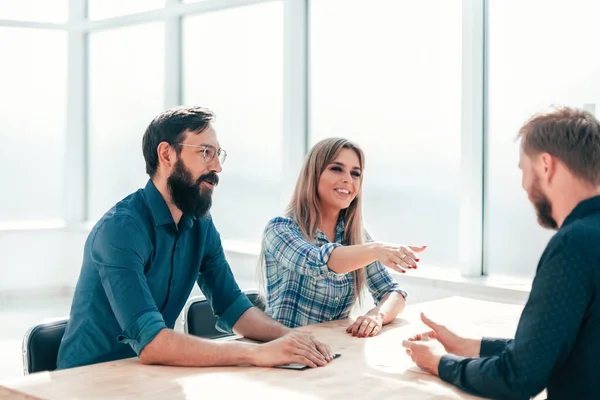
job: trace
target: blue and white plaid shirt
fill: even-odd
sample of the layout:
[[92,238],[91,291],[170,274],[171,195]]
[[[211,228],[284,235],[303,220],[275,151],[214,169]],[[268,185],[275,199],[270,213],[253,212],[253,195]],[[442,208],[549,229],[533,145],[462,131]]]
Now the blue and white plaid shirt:
[[[328,268],[327,263],[332,252],[335,248],[342,245],[345,223],[340,219],[336,228],[335,243],[331,243],[323,232],[317,231],[314,244],[307,241],[296,222],[291,218],[278,217],[271,220],[265,229],[264,242],[268,307],[265,312],[274,319],[291,328],[328,321],[347,318],[355,302],[353,273],[337,274]],[[400,292],[404,297],[408,296],[393,279],[385,266],[378,262],[374,262],[366,267],[366,285],[377,304],[388,292]],[[369,235],[365,232],[366,241],[371,241]]]

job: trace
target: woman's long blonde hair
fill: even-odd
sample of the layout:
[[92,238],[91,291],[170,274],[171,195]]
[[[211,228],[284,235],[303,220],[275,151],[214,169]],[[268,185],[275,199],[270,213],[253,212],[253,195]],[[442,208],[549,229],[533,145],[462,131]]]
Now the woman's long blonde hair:
[[[340,212],[340,216],[345,222],[343,241],[344,245],[364,244],[364,233],[362,215],[362,184],[365,159],[362,149],[355,144],[343,138],[328,138],[317,143],[311,150],[306,158],[291,199],[285,211],[285,216],[294,219],[307,240],[311,243],[315,243],[315,233],[322,223],[321,219],[322,211],[318,195],[318,187],[320,178],[323,172],[335,159],[343,149],[349,149],[354,151],[358,157],[361,171],[361,175],[357,195],[348,207]],[[354,283],[354,298],[360,301],[360,295],[365,284],[365,272],[363,267],[352,272]],[[264,248],[264,242],[260,257],[260,269],[259,274],[264,285],[265,273]]]

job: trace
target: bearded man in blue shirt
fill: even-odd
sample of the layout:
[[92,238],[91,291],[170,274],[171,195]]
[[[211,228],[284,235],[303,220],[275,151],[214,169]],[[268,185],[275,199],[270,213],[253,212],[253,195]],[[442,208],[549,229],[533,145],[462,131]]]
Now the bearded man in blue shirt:
[[[143,136],[143,153],[150,178],[145,187],[128,196],[111,208],[97,223],[90,233],[85,244],[82,268],[75,291],[68,324],[59,351],[57,364],[59,369],[74,367],[138,356],[142,363],[183,366],[211,366],[249,364],[260,366],[271,366],[296,362],[312,367],[323,366],[333,359],[331,349],[308,334],[295,332],[270,318],[252,304],[239,288],[225,258],[219,235],[208,212],[211,206],[213,188],[218,184],[226,152],[220,146],[212,125],[213,115],[211,111],[197,107],[179,107],[163,112],[151,122]],[[268,343],[259,345],[230,341],[210,341],[176,332],[173,327],[191,292],[195,281],[209,301],[218,320],[216,328]]]

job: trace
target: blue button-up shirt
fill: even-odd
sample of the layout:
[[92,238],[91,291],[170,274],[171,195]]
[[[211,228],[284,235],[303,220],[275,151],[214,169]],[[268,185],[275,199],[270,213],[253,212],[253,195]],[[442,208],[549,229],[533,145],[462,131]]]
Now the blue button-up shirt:
[[600,399],[600,195],[583,201],[574,209],[551,240],[540,259],[530,295],[519,322],[514,339],[483,338],[479,358],[467,358],[450,354],[442,357],[438,367],[440,378],[476,395],[497,399],[528,399],[547,387],[548,399],[562,399],[595,400]]
[[[271,220],[265,229],[263,241],[265,262],[268,306],[265,312],[280,323],[292,328],[327,321],[348,318],[355,303],[354,289],[355,285],[352,273],[338,274],[328,268],[327,264],[331,254],[336,247],[342,246],[345,227],[345,222],[341,218],[337,224],[335,242],[331,243],[322,231],[317,230],[314,244],[307,241],[296,222],[290,218],[278,217]],[[366,266],[366,285],[377,304],[389,292],[400,292],[404,297],[408,296],[393,279],[386,268],[379,261]],[[365,233],[366,240],[370,242],[370,237]]]
[[185,214],[176,226],[165,200],[150,180],[146,186],[119,202],[102,217],[91,231],[85,244],[82,268],[75,292],[68,324],[59,350],[57,366],[61,369],[137,356],[164,327],[172,329],[192,290],[195,280],[209,301],[218,320],[217,328],[229,332],[239,318],[252,304],[240,290],[226,261],[219,236],[210,216],[196,219]]

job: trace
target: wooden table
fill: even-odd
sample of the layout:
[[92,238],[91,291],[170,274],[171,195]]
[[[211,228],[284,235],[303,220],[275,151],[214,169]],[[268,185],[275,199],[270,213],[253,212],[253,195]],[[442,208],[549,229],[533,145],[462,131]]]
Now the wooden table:
[[5,387],[0,385],[0,399],[4,399],[25,400],[39,400],[39,398],[34,396],[29,395],[25,393],[12,389]]
[[192,368],[141,365],[136,358],[53,372],[37,373],[0,384],[13,391],[9,393],[0,391],[0,398],[19,398],[19,393],[50,399],[103,399],[107,398],[154,399],[331,399],[381,399],[392,398],[415,399],[475,399],[469,395],[431,375],[418,371],[401,346],[401,340],[425,329],[418,316],[421,311],[450,327],[462,327],[459,331],[499,336],[513,336],[523,306],[480,301],[458,297],[445,299],[409,306],[399,319],[385,327],[377,337],[364,339],[353,337],[344,332],[351,320],[334,321],[301,328],[327,343],[342,356],[325,367],[300,371],[266,368],[244,367]]

